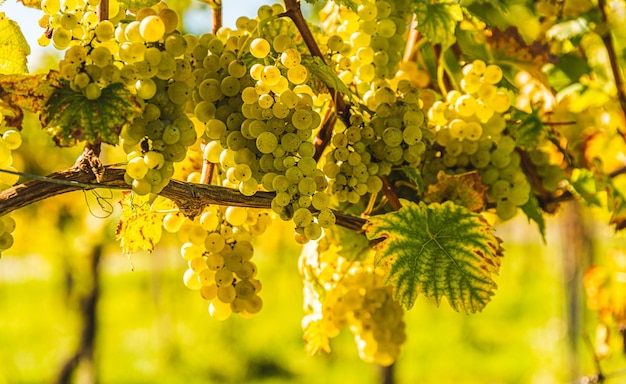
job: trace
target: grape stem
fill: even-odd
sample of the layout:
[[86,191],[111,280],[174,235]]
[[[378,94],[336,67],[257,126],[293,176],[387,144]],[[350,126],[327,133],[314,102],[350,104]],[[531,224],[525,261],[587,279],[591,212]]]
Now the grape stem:
[[[608,31],[602,35],[602,41],[606,48],[618,95],[618,99],[623,113],[626,114],[626,95],[620,67],[618,62],[618,58],[614,48],[612,33]],[[598,7],[601,13],[603,22],[608,25],[609,24],[606,1],[604,0],[598,0]],[[625,140],[626,137],[622,136]]]
[[[290,18],[300,33],[308,49],[312,56],[321,58],[320,59],[325,63],[324,55],[322,53],[311,31],[308,26],[302,13],[299,0],[284,0],[286,11],[280,16],[284,16]],[[332,87],[328,87],[329,92],[334,103],[337,113],[347,127],[350,125],[350,112],[342,94]],[[327,139],[331,139],[329,135]]]
[[[286,11],[281,15],[290,18],[300,33],[308,49],[312,56],[319,57],[325,63],[324,57],[302,13],[299,0],[284,0]],[[346,127],[350,126],[350,110],[344,99],[343,94],[332,87],[328,86],[329,92],[334,103],[338,115]],[[326,124],[324,124],[318,132],[315,140],[317,161],[328,144],[332,137],[332,130],[334,126],[330,121]],[[396,191],[384,175],[383,178],[383,190],[393,208],[397,210],[401,207]]]
[[537,192],[539,194],[538,199],[540,205],[543,210],[550,213],[553,213],[554,209],[550,209],[549,204],[552,199],[552,195],[544,188],[540,178],[535,169],[532,163],[528,154],[523,150],[517,147],[516,150],[519,153],[521,161],[521,166],[524,172],[530,180],[533,187]]
[[333,128],[336,122],[337,116],[335,113],[333,113],[331,108],[327,108],[321,127],[314,140],[314,144],[315,148],[314,158],[316,162],[319,161],[325,149],[328,145],[332,137]]
[[211,11],[212,27],[212,34],[216,34],[218,30],[223,26],[222,4],[221,0],[209,0],[208,3],[210,6]]
[[[53,173],[45,177],[35,176],[33,180],[12,187],[0,192],[0,217],[18,209],[48,198],[77,190],[91,190],[101,188],[123,190],[130,190],[131,186],[124,181],[125,170],[114,165],[103,166],[103,172],[100,182],[96,182],[96,176],[91,172],[86,172],[77,168],[71,168]],[[218,186],[192,183],[175,180],[171,180],[169,184],[162,190],[160,194],[176,203],[181,211],[188,216],[194,216],[200,214],[204,207],[210,204],[229,206],[238,206],[252,208],[270,209],[272,200],[275,194],[270,192],[258,192],[252,196],[245,196],[235,189]],[[360,232],[367,219],[358,217],[334,210],[337,225]],[[32,176],[23,173],[0,170],[0,172],[14,173],[27,177]]]
[[404,53],[402,60],[404,62],[408,62],[415,59],[416,57],[418,45],[417,43],[420,38],[420,32],[416,28],[417,22],[415,14],[411,22]]
[[383,184],[382,190],[384,194],[387,198],[390,204],[394,210],[398,210],[403,207],[397,194],[397,192],[386,176],[381,177]]

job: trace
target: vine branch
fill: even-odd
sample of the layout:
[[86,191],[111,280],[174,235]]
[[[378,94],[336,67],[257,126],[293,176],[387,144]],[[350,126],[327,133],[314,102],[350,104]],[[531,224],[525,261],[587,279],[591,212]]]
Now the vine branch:
[[[56,172],[49,175],[14,186],[0,192],[0,217],[13,211],[43,200],[59,195],[78,190],[90,190],[99,188],[125,190],[132,189],[124,180],[124,169],[109,165],[104,167],[101,180],[97,183],[95,174],[76,168],[72,168]],[[271,202],[275,193],[267,192],[258,192],[252,196],[244,196],[237,190],[220,186],[192,183],[175,180],[171,180],[169,184],[161,191],[160,195],[169,199],[176,203],[181,211],[187,215],[198,215],[205,206],[210,204],[219,205],[238,206],[252,208],[271,209]],[[361,231],[362,226],[366,223],[366,219],[354,216],[338,211],[333,211],[338,225],[357,231]]]
[[[601,35],[602,40],[607,52],[617,91],[619,103],[623,113],[626,115],[626,93],[623,82],[621,70],[618,62],[618,58],[613,45],[613,39],[610,30]],[[607,5],[605,0],[598,0],[598,7],[601,13],[603,22],[608,25],[609,19],[608,21]]]

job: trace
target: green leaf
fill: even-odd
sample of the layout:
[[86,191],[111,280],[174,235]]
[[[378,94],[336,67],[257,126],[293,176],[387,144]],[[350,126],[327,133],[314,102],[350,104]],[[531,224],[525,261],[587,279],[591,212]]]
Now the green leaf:
[[162,230],[162,221],[164,214],[152,208],[149,202],[149,195],[141,196],[128,191],[125,192],[121,201],[122,209],[121,217],[116,230],[116,237],[120,242],[123,254],[130,254],[140,250],[152,251],[161,238]]
[[481,311],[490,300],[497,286],[491,275],[498,273],[502,254],[501,240],[492,233],[493,229],[482,216],[450,202],[429,204],[406,202],[405,206],[398,211],[370,218],[364,228],[369,240],[380,240],[375,246],[377,264],[387,269],[386,283],[394,285],[394,297],[407,308],[411,308],[420,293],[435,300],[438,305],[444,295],[453,309],[472,313]]
[[601,206],[602,204],[597,194],[598,192],[598,188],[595,174],[587,169],[576,168],[572,172],[569,183],[573,188],[576,194],[578,194],[587,204],[592,205]]
[[422,193],[425,189],[425,187],[423,179],[421,174],[418,170],[417,168],[409,166],[405,166],[401,169],[407,177],[412,183],[416,185],[418,189],[418,193]]
[[449,47],[456,41],[455,32],[457,23],[463,19],[463,14],[461,6],[453,1],[440,1],[432,3],[428,1],[417,1],[415,4],[415,13],[417,20],[417,29],[429,39],[434,44],[440,44],[445,48]]
[[367,255],[367,251],[370,250],[370,244],[367,238],[362,234],[355,231],[344,228],[340,226],[334,226],[325,230],[325,236],[320,241],[320,249],[328,249],[334,244],[338,249],[337,254],[347,260],[363,260]]
[[312,74],[317,78],[325,85],[338,91],[352,99],[352,93],[346,85],[339,78],[335,72],[326,64],[319,57],[303,56],[301,62],[309,71]]
[[538,110],[530,114],[517,109],[513,109],[513,120],[519,121],[521,123],[511,126],[514,132],[518,146],[524,148],[532,148],[538,145],[545,131],[543,123]]
[[498,28],[492,28],[491,35],[488,39],[488,44],[494,63],[503,67],[507,66],[520,70],[524,70],[537,80],[541,81],[549,90],[550,88],[547,75],[542,71],[543,65],[556,61],[556,58],[551,54],[549,45],[541,41],[535,41],[531,44],[526,43],[519,30],[515,27],[510,26],[504,31]]
[[607,208],[611,215],[609,223],[616,225],[616,231],[621,230],[626,228],[626,197],[621,193],[624,189],[622,185],[621,189],[615,185],[615,181],[608,175],[603,172],[601,160],[596,158],[591,163],[590,168],[595,174],[596,181],[598,188],[604,189],[607,194]]
[[28,72],[27,63],[27,57],[30,53],[30,48],[20,28],[16,22],[6,17],[5,12],[0,12],[0,73],[5,74],[11,74],[24,73]]
[[540,233],[545,244],[546,238],[546,226],[543,214],[539,206],[537,198],[531,194],[530,198],[524,205],[520,207],[522,211],[527,217],[529,221],[534,221],[537,225]]
[[130,122],[136,117],[140,115],[142,111],[134,96],[121,83],[115,83],[103,89],[100,98],[93,100],[89,100],[80,92],[75,92],[67,86],[57,89],[48,102],[40,119],[45,130],[52,135],[58,146],[73,146],[79,141],[87,141],[92,143],[100,141],[114,145],[118,143],[118,135],[123,125]]

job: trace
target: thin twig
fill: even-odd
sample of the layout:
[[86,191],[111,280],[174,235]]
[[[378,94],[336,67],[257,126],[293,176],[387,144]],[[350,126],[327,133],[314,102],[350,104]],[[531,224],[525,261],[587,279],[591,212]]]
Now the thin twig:
[[[283,15],[290,18],[300,33],[308,49],[312,56],[320,58],[325,64],[325,59],[312,33],[307,24],[300,7],[300,2],[296,0],[284,0],[286,10]],[[331,87],[328,87],[329,92],[334,103],[337,113],[347,127],[351,124],[349,122],[350,112],[348,106],[345,101],[342,93]]]
[[[626,90],[625,92],[620,66],[618,62],[618,58],[614,48],[613,37],[610,31],[608,31],[602,36],[602,40],[607,52],[617,91],[619,103],[624,114],[626,114]],[[603,22],[607,25],[609,24],[606,0],[598,0],[598,7],[601,13]]]

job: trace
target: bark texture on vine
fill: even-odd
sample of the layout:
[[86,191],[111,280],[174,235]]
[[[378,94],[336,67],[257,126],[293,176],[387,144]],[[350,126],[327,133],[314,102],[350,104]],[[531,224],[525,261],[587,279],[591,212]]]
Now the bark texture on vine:
[[[130,190],[131,188],[124,180],[125,169],[112,166],[105,166],[99,183],[94,173],[75,168],[71,168],[53,173],[45,177],[23,183],[0,192],[0,217],[13,211],[43,200],[59,195],[79,190],[108,189]],[[212,204],[216,205],[239,206],[253,208],[270,209],[274,193],[268,192],[258,192],[252,196],[246,196],[234,189],[218,186],[192,183],[175,180],[171,180],[169,184],[162,190],[160,194],[176,203],[181,211],[188,216],[198,215],[206,205]],[[360,231],[366,220],[362,218],[346,214],[338,211],[334,211],[337,219],[337,224],[349,229]]]

